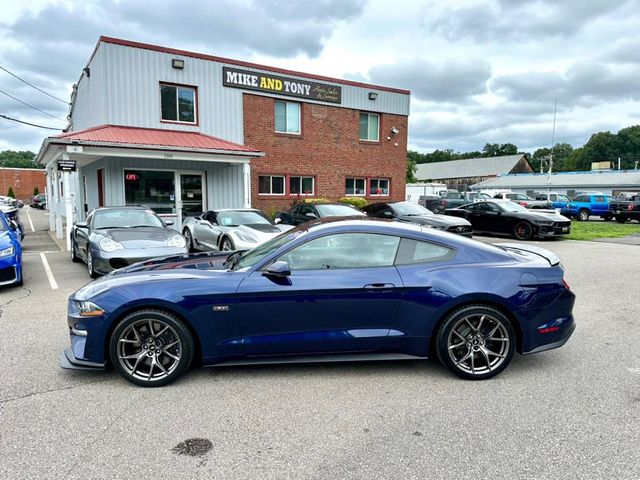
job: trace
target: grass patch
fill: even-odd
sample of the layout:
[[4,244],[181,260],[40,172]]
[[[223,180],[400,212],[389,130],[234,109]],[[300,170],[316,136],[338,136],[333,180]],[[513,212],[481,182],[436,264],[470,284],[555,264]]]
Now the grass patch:
[[618,238],[633,234],[640,234],[640,224],[635,222],[628,224],[620,224],[613,222],[582,222],[572,221],[571,234],[563,238],[574,240],[590,240],[602,238]]

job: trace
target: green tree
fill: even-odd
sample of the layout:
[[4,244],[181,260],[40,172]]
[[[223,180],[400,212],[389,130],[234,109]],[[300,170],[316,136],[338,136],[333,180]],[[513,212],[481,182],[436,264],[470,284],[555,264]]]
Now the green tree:
[[13,190],[11,185],[8,190],[7,196],[15,199],[15,195]]
[[484,147],[482,152],[482,156],[487,157],[492,157],[510,155],[514,155],[518,153],[518,149],[516,145],[509,143],[502,144],[494,143],[487,143]]
[[0,167],[13,168],[43,168],[43,166],[35,162],[35,153],[30,151],[18,151],[7,150],[0,152]]
[[35,196],[39,195],[40,192],[38,186],[35,186],[33,192],[33,196]]
[[406,182],[411,183],[416,182],[417,178],[416,180],[415,174],[417,169],[417,162],[415,158],[412,158],[409,154],[407,157],[406,181]]

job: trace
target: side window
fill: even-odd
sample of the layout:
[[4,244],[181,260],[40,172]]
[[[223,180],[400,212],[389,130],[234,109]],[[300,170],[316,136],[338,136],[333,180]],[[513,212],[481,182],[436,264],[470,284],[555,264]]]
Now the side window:
[[214,212],[209,211],[204,214],[203,218],[206,222],[207,221],[213,225],[216,223],[216,216]]
[[604,203],[605,201],[605,200],[604,196],[595,196],[595,202],[600,203]]
[[91,227],[92,227],[93,213],[90,213],[86,219],[86,223]]
[[451,257],[454,253],[453,249],[440,245],[416,240],[403,238],[400,243],[400,247],[396,261],[396,265],[406,265],[442,261]]
[[300,205],[297,211],[297,215],[305,216],[309,213],[311,213],[315,214],[313,207],[309,205]]
[[326,236],[312,240],[292,250],[278,259],[288,263],[292,271],[335,269],[372,268],[393,266],[399,244],[401,239],[395,236],[357,233],[345,233]]
[[552,201],[556,201],[558,200],[558,196],[556,194],[552,194],[551,196],[550,194],[550,199],[548,200]]
[[567,196],[563,195],[559,195],[559,199],[564,202],[569,202],[571,201]]

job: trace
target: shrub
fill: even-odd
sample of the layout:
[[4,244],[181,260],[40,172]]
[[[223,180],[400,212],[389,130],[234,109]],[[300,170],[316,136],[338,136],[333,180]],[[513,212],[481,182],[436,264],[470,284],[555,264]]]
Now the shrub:
[[361,209],[365,207],[368,203],[366,199],[359,197],[344,197],[337,200],[341,203],[343,203],[351,205],[359,209]]
[[39,195],[40,193],[38,186],[35,186],[33,192],[33,196]]
[[7,196],[15,199],[15,195],[13,190],[11,186],[10,186],[8,190]]
[[308,199],[304,199],[304,203],[313,204],[324,204],[329,203],[329,200],[325,198],[306,198]]

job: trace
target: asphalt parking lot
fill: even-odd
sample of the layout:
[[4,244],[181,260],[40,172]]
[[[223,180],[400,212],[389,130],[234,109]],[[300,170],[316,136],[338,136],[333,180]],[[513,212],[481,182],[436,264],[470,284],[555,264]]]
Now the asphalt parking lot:
[[[638,281],[640,247],[632,245],[568,241],[537,242],[559,255],[567,271],[566,278],[576,294],[577,331],[565,347],[529,357],[517,357],[506,371],[491,381],[471,382],[455,378],[436,362],[402,362],[233,367],[194,370],[173,385],[158,389],[140,389],[120,379],[114,372],[67,372],[58,366],[58,353],[69,345],[66,323],[66,297],[89,280],[85,266],[72,263],[45,231],[48,221],[45,212],[25,210],[24,287],[0,290],[0,479],[187,478],[191,479],[280,478],[448,478],[640,478],[640,310]],[[203,439],[200,449],[188,449],[194,442],[174,448],[188,439]],[[27,214],[36,231],[32,233]]]

